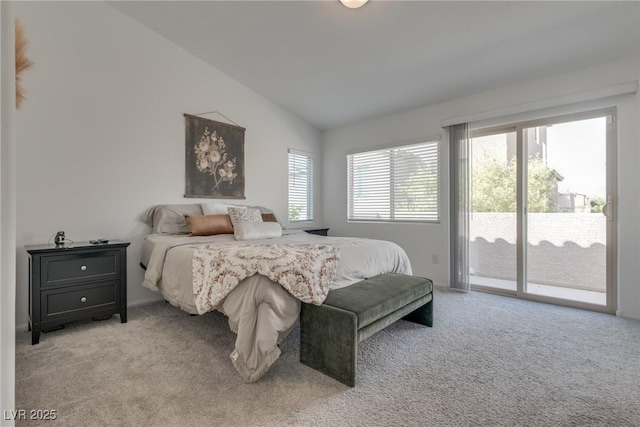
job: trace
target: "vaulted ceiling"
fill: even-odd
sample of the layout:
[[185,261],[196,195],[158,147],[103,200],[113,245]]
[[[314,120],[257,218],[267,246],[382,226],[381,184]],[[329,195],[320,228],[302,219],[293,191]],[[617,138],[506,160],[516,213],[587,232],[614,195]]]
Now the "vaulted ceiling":
[[337,0],[307,1],[143,1],[111,2],[113,6],[225,73],[322,130],[377,116],[466,96],[503,86],[638,55],[640,50],[640,2],[518,1],[491,2],[479,1],[392,1],[372,0],[360,9],[346,9]]

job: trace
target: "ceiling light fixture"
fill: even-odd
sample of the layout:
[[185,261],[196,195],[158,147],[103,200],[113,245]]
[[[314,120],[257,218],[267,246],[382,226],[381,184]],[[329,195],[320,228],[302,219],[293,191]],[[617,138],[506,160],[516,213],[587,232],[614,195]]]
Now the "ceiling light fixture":
[[359,8],[368,2],[368,0],[339,0],[342,4],[348,8],[353,9]]

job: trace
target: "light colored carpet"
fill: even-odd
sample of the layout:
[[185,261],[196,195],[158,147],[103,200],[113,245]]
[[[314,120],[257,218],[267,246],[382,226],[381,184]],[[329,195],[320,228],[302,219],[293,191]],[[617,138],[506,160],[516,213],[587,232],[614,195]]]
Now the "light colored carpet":
[[437,288],[435,295],[435,324],[433,329],[401,320],[363,342],[359,347],[357,387],[351,389],[298,362],[298,330],[294,331],[282,345],[283,354],[263,379],[253,384],[243,384],[228,358],[235,342],[224,317],[216,312],[195,318],[162,302],[129,310],[128,324],[120,324],[117,316],[102,322],[75,322],[63,330],[43,334],[39,345],[31,346],[29,333],[18,333],[16,361],[16,402],[19,409],[57,409],[57,422],[17,422],[18,426],[34,425],[69,426],[365,426],[640,426],[640,322],[625,320],[606,315],[479,293],[463,294]]

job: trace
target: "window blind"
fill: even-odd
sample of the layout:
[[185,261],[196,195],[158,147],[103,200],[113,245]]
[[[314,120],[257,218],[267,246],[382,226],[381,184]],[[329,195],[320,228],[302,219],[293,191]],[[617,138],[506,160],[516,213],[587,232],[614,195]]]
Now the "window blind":
[[363,221],[439,221],[439,140],[347,155],[348,195],[348,220]]
[[289,186],[288,187],[288,216],[289,222],[304,221],[313,221],[313,158],[308,154],[289,150],[288,163]]

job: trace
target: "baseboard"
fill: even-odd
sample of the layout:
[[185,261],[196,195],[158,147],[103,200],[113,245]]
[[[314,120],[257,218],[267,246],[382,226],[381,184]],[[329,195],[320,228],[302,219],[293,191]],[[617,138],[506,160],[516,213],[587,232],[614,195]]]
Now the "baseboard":
[[28,323],[24,323],[22,324],[17,324],[16,327],[16,332],[27,332],[28,330]]

